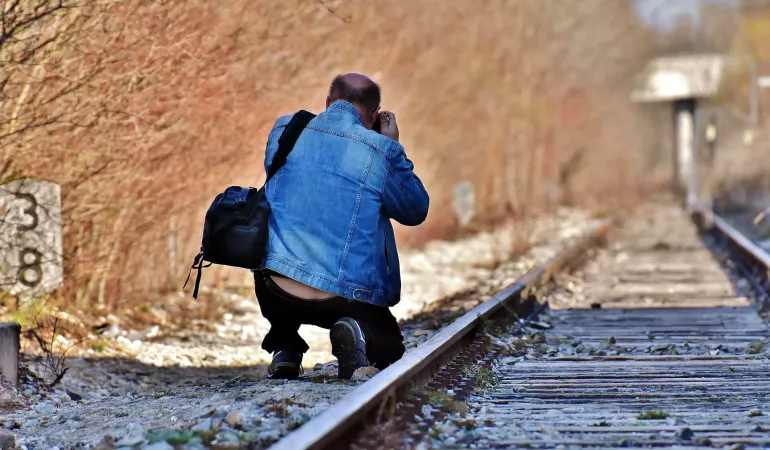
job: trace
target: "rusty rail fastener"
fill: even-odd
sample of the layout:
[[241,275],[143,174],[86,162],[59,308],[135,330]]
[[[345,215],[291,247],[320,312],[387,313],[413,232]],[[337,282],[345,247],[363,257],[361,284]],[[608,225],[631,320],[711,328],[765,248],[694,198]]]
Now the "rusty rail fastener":
[[0,374],[15,387],[18,381],[19,358],[20,338],[21,325],[17,323],[0,323]]

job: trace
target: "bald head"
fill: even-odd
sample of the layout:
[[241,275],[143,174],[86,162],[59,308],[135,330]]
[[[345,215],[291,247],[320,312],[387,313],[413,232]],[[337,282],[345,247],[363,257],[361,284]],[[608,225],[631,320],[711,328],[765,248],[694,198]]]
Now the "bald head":
[[365,75],[357,73],[349,73],[335,77],[331,84],[328,98],[327,99],[327,106],[338,100],[344,100],[349,102],[356,106],[365,118],[364,120],[376,113],[380,105],[381,95],[380,88],[375,82]]

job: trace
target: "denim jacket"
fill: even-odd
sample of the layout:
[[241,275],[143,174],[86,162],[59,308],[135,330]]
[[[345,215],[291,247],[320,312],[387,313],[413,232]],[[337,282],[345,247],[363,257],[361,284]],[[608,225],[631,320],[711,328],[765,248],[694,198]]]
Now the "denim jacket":
[[[383,306],[393,306],[399,302],[401,286],[398,257],[391,219],[408,226],[417,226],[427,218],[429,197],[421,181],[413,172],[413,164],[406,156],[403,146],[390,138],[365,128],[357,111],[350,102],[337,101],[311,121],[299,138],[286,163],[266,185],[266,195],[271,207],[267,253],[262,268],[270,269],[314,288],[346,298]],[[277,150],[279,138],[291,116],[278,118],[268,138],[265,161],[266,171]]]

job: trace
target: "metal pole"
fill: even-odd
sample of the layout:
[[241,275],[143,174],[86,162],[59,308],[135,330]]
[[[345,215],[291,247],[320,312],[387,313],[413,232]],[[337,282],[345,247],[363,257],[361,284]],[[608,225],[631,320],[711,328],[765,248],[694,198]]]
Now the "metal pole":
[[753,128],[758,128],[759,119],[758,85],[757,80],[757,61],[753,60],[749,62],[749,95],[750,109],[749,113],[750,119],[750,123]]
[[692,99],[679,100],[675,104],[676,111],[675,120],[676,131],[675,164],[675,191],[682,201],[686,204],[688,199],[693,159],[693,145],[695,122],[695,116],[696,102]]
[[699,179],[698,175],[700,158],[699,159],[700,147],[701,122],[700,124],[701,112],[698,103],[694,101],[693,114],[693,137],[691,143],[692,147],[691,151],[690,170],[688,187],[687,192],[686,211],[693,212],[698,210],[698,204],[699,196],[698,187]]

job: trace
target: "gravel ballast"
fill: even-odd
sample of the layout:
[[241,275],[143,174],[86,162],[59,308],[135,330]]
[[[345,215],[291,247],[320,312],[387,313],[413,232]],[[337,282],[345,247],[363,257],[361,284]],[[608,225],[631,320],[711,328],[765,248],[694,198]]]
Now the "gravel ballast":
[[[160,336],[155,332],[140,333],[115,329],[103,357],[97,358],[82,355],[69,361],[70,370],[54,392],[44,392],[30,377],[22,387],[25,408],[3,416],[0,425],[14,434],[18,445],[28,448],[115,448],[120,447],[161,449],[168,442],[182,448],[201,448],[205,445],[236,448],[248,444],[262,449],[336,402],[362,382],[336,380],[336,363],[331,355],[327,331],[304,326],[301,333],[313,350],[304,356],[305,373],[296,381],[264,380],[265,366],[271,356],[258,348],[269,324],[261,317],[255,297],[223,292],[234,307],[212,331]],[[577,210],[564,209],[531,224],[533,246],[521,257],[509,262],[513,231],[507,227],[454,242],[431,242],[424,250],[403,252],[401,256],[404,289],[401,303],[393,311],[401,322],[408,351],[431,337],[437,330],[515,280],[531,268],[550,259],[598,222],[588,214]]]

